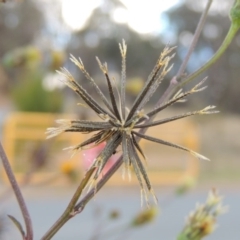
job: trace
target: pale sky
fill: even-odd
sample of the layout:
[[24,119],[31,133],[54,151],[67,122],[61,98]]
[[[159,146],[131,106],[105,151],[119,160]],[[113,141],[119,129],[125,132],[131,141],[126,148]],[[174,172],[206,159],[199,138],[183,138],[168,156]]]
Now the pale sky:
[[[128,23],[129,27],[138,32],[144,34],[160,32],[162,28],[160,18],[160,14],[180,1],[181,0],[169,0],[165,1],[161,0],[120,0],[126,6],[127,10],[120,8],[116,9],[112,16],[113,20],[120,23]],[[92,10],[97,7],[101,4],[101,0],[89,0],[85,1],[77,0],[61,0],[62,6],[62,15],[65,22],[72,30],[77,30],[81,29],[84,25],[86,20],[90,17]]]

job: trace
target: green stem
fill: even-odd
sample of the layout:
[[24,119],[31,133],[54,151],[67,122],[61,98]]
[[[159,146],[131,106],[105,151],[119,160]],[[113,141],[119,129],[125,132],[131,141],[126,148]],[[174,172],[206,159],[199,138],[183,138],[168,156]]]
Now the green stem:
[[77,203],[75,207],[74,206],[74,210],[78,212],[78,213],[82,211],[86,205],[94,196],[106,183],[110,178],[118,169],[121,166],[122,162],[122,154],[118,159],[105,175],[102,178],[97,184],[95,187],[95,189],[91,189],[81,201]]
[[52,238],[67,221],[71,218],[75,216],[78,212],[75,211],[74,208],[83,190],[89,181],[89,180],[91,177],[91,176],[95,170],[95,168],[93,168],[88,171],[78,187],[68,206],[64,212],[60,217],[54,224],[45,234],[41,239],[42,240],[48,240]]
[[194,79],[211,66],[219,59],[226,50],[231,43],[234,37],[238,31],[240,27],[238,24],[232,23],[228,32],[222,44],[212,58],[199,69],[195,72],[193,73],[184,80],[177,86],[180,87],[181,87]]

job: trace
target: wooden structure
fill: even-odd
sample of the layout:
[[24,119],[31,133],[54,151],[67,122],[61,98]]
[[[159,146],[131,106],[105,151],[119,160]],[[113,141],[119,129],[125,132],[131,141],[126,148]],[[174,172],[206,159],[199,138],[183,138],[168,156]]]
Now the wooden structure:
[[[65,161],[70,161],[80,169],[79,157],[76,155],[71,158],[71,154],[67,152],[62,151],[62,149],[53,145],[59,145],[60,141],[65,144],[61,146],[72,146],[77,144],[84,139],[84,135],[79,135],[76,137],[73,133],[61,135],[54,139],[46,139],[46,135],[45,133],[47,128],[50,127],[56,126],[56,119],[71,119],[75,117],[71,115],[44,113],[17,112],[15,113],[11,113],[7,118],[4,125],[3,132],[3,145],[8,156],[9,160],[16,175],[19,180],[26,174],[23,168],[28,169],[30,168],[26,165],[30,164],[29,160],[33,160],[34,151],[38,146],[44,146],[40,144],[45,144],[45,150],[47,151],[52,149],[50,148],[55,148],[55,152],[58,156],[60,155],[64,156],[56,159],[58,163],[54,164],[48,164],[48,167],[41,171],[37,171],[34,175],[32,181],[35,183],[41,182],[42,179],[51,179],[56,172],[60,172],[60,162]],[[26,142],[31,145],[31,146],[24,149],[26,152],[22,158],[18,156],[22,150],[18,151],[22,146],[20,142]],[[29,158],[28,160],[25,159]]]
[[[10,114],[6,120],[3,131],[3,143],[4,147],[18,178],[21,178],[25,171],[19,169],[19,162],[18,155],[19,141],[26,141],[32,143],[36,142],[43,143],[50,145],[53,140],[55,145],[57,143],[64,142],[63,147],[75,145],[82,141],[87,137],[83,134],[69,133],[63,134],[56,138],[47,141],[45,133],[47,127],[56,126],[55,119],[70,119],[74,116],[58,114],[38,113],[24,113],[20,112]],[[190,154],[164,146],[150,142],[144,141],[140,143],[148,159],[148,171],[150,180],[153,185],[159,185],[178,184],[184,177],[195,177],[198,175],[199,167],[199,160],[194,158]],[[195,125],[187,119],[182,120],[151,128],[147,133],[148,135],[182,145],[195,151],[199,150],[198,134]],[[83,170],[81,167],[81,154],[76,154],[72,159],[70,153],[63,152],[59,149],[54,152],[53,156],[58,156],[51,160],[56,162],[40,171],[35,173],[34,176],[33,183],[39,182],[42,179],[46,179],[58,171],[59,173],[59,162],[68,160],[74,162],[80,173],[82,176]],[[137,179],[133,176],[131,182],[122,180],[121,171],[118,171],[111,179],[108,184],[111,185],[122,185],[137,184]],[[27,161],[23,161],[22,165],[27,164]],[[25,155],[25,158],[30,157]]]

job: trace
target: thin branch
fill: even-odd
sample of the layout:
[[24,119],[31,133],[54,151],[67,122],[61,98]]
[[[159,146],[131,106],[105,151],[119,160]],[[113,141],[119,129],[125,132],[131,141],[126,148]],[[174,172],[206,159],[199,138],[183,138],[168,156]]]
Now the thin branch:
[[[178,79],[180,79],[184,72],[186,67],[186,64],[189,59],[189,57],[192,53],[197,42],[199,38],[200,33],[202,30],[205,20],[206,20],[208,11],[209,11],[212,0],[209,0],[207,5],[203,12],[198,24],[197,29],[195,33],[191,44],[187,54],[186,56],[187,60],[185,58],[177,73],[177,75],[172,78],[168,87],[163,94],[159,99],[154,108],[155,109],[160,107],[163,103],[167,101],[172,94],[172,93],[178,89],[180,84],[178,81]],[[153,116],[151,117],[145,121],[145,124],[149,124],[153,121],[155,116]],[[144,134],[147,130],[147,128],[144,128],[140,130],[139,133]]]
[[33,231],[31,218],[29,213],[24,199],[13,172],[11,168],[10,164],[7,157],[2,145],[0,141],[0,156],[2,160],[3,166],[13,190],[17,200],[22,213],[23,218],[25,223],[26,231],[26,240],[33,240]]
[[182,78],[180,77],[184,74],[189,58],[194,50],[195,47],[197,42],[198,42],[200,34],[203,28],[209,10],[213,0],[208,0],[208,1],[207,5],[202,14],[197,27],[195,33],[193,37],[192,43],[191,43],[185,58],[184,59],[176,75],[172,78],[168,87],[162,96],[157,103],[156,106],[159,106],[164,102],[171,96],[173,92],[177,90],[179,86],[180,85],[178,80]]
[[45,234],[41,239],[42,240],[50,240],[59,230],[67,221],[73,217],[78,213],[75,209],[74,207],[78,200],[83,190],[87,184],[92,175],[95,170],[95,168],[91,168],[85,175],[85,176],[78,187],[72,198],[63,214],[61,216],[54,224]]
[[181,77],[183,74],[186,68],[188,62],[191,55],[194,50],[199,38],[201,32],[205,23],[207,16],[208,12],[213,1],[214,0],[209,0],[203,13],[202,14],[195,32],[193,38],[192,42],[191,43],[187,53],[176,75],[177,79]]
[[226,50],[232,41],[238,31],[239,31],[240,27],[240,2],[239,0],[236,0],[231,8],[229,16],[231,21],[231,25],[227,34],[223,42],[217,51],[212,58],[199,69],[182,81],[181,85],[183,85],[189,82],[199,75],[204,71],[207,69],[217,61],[222,55]]
[[79,201],[76,205],[74,209],[76,212],[81,213],[84,209],[86,205],[94,196],[106,183],[117,170],[122,164],[122,160],[123,158],[121,155],[119,158],[110,169],[97,184],[95,188],[96,189],[91,189],[82,200]]
[[206,63],[199,69],[190,75],[181,82],[180,86],[184,85],[191,81],[198,76],[203,72],[206,70],[218,60],[226,50],[232,41],[232,40],[238,31],[239,30],[239,26],[232,24],[221,46],[211,59]]

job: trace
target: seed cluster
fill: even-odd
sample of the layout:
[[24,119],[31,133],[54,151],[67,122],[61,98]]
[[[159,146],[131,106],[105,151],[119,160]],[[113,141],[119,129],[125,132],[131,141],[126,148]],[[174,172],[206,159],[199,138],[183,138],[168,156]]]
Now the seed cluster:
[[75,151],[83,149],[90,146],[93,147],[103,142],[107,143],[102,151],[94,160],[90,169],[94,168],[96,169],[91,182],[95,183],[107,162],[110,157],[116,152],[117,148],[121,145],[124,165],[123,175],[127,174],[130,178],[130,166],[133,168],[141,188],[141,196],[148,200],[147,193],[151,193],[155,199],[151,184],[144,166],[142,159],[146,159],[144,154],[138,143],[138,139],[143,139],[168,146],[174,147],[188,152],[201,159],[208,160],[207,158],[193,151],[182,146],[149,136],[141,132],[141,129],[155,126],[187,117],[193,115],[209,114],[218,112],[212,110],[215,106],[209,106],[199,111],[188,112],[180,115],[155,121],[148,121],[158,113],[174,103],[184,101],[186,96],[206,89],[202,85],[206,79],[203,80],[189,91],[185,92],[179,91],[168,101],[146,113],[142,110],[158,88],[164,77],[170,70],[172,66],[168,67],[170,61],[175,54],[169,55],[174,48],[165,47],[151,73],[146,81],[144,86],[136,98],[130,110],[127,109],[125,101],[126,69],[126,57],[127,47],[123,39],[122,44],[119,44],[122,61],[122,69],[121,73],[120,86],[114,90],[114,81],[109,77],[107,63],[102,64],[100,60],[96,58],[100,68],[106,80],[109,94],[109,99],[107,99],[94,80],[86,70],[81,60],[71,56],[70,60],[79,68],[92,85],[102,102],[102,105],[96,100],[78,83],[77,83],[72,75],[67,69],[63,68],[58,72],[64,77],[62,80],[66,85],[76,92],[89,108],[91,108],[99,117],[102,121],[74,120],[57,120],[59,127],[47,129],[48,139],[64,132],[74,132],[89,133],[96,132],[93,136],[76,146],[70,148]]

